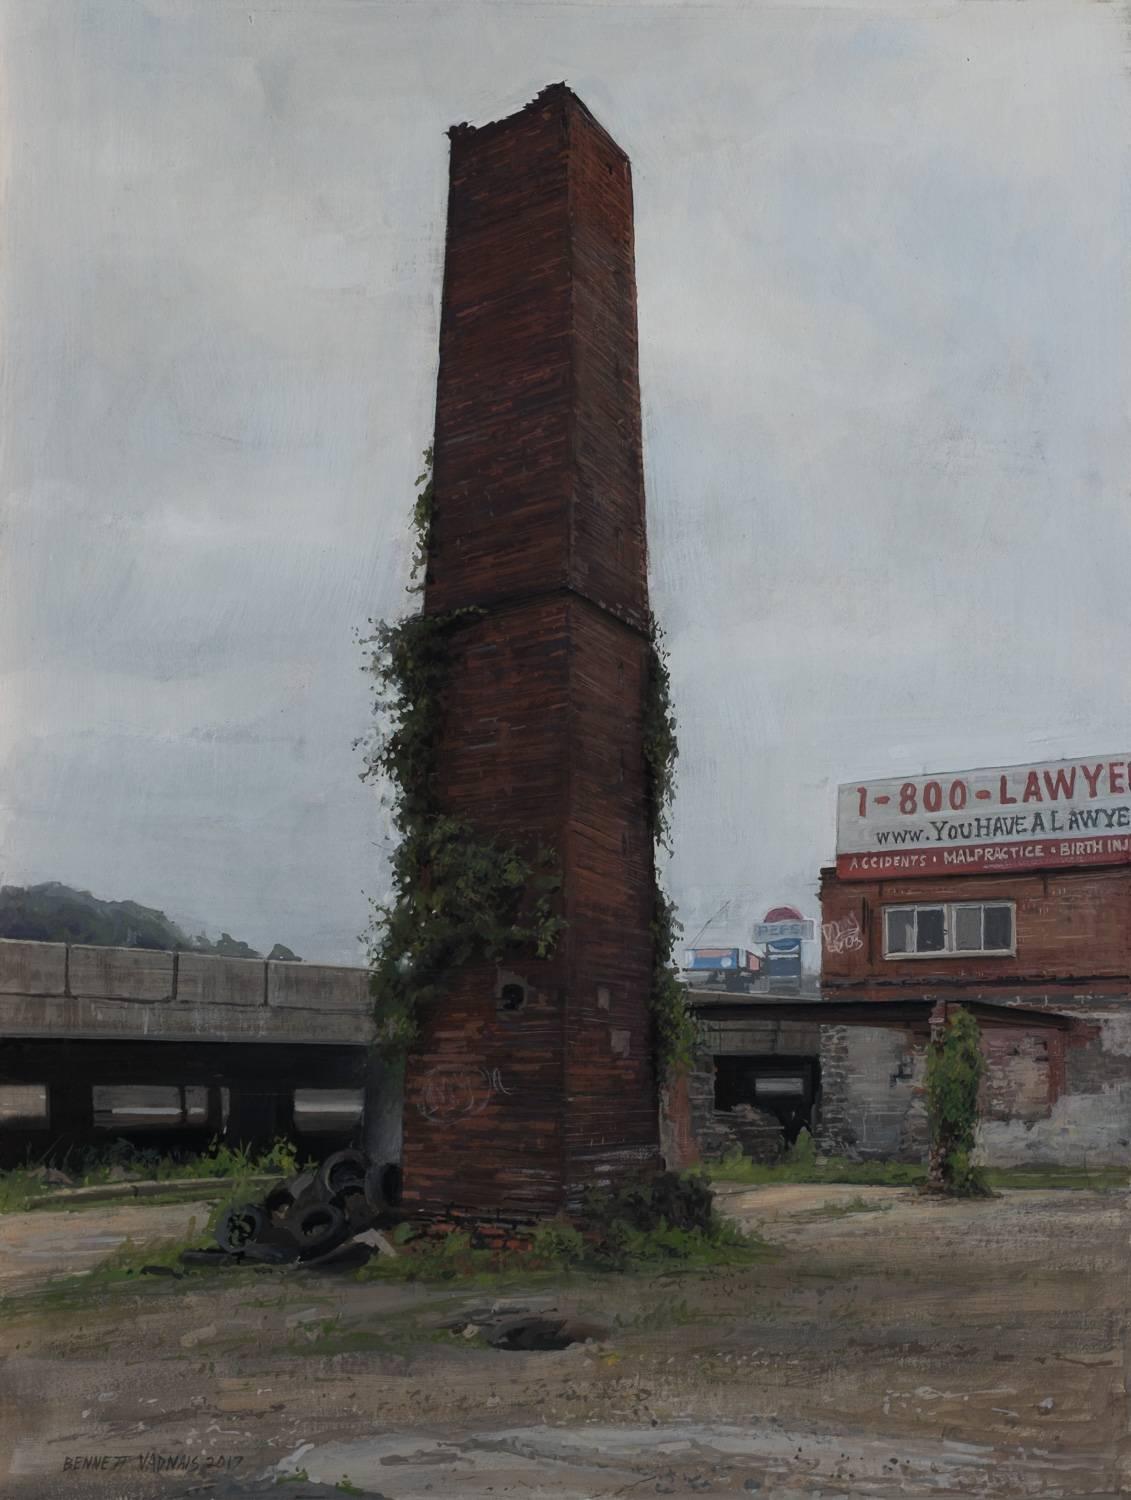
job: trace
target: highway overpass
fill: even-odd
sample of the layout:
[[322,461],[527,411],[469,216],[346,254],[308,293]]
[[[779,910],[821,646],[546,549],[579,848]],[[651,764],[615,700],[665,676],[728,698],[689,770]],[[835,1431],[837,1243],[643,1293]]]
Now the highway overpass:
[[287,962],[222,958],[193,953],[10,940],[0,940],[0,1160],[8,1162],[122,1135],[184,1145],[218,1136],[256,1144],[282,1134],[360,1137],[361,1096],[376,1087],[371,1055],[374,1027],[366,969]]

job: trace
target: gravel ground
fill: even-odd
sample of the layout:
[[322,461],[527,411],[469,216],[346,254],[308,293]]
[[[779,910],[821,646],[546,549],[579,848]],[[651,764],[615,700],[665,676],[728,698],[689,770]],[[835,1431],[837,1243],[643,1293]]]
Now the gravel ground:
[[[1131,1492],[1131,1453],[1124,1376],[1129,1278],[1127,1193],[1013,1192],[992,1201],[945,1205],[900,1189],[778,1186],[725,1193],[725,1211],[770,1240],[775,1254],[750,1267],[648,1277],[571,1278],[503,1288],[357,1283],[352,1274],[309,1271],[218,1273],[104,1285],[95,1276],[52,1287],[61,1269],[87,1270],[121,1238],[169,1237],[207,1214],[199,1205],[117,1207],[0,1218],[0,1469],[5,1497],[94,1496],[115,1500],[194,1495],[223,1500],[268,1489],[289,1499],[357,1492],[374,1497],[593,1497],[664,1495],[858,1496],[1110,1496]],[[503,1351],[463,1332],[493,1298],[506,1294],[510,1306],[575,1319],[591,1341],[549,1352]]]

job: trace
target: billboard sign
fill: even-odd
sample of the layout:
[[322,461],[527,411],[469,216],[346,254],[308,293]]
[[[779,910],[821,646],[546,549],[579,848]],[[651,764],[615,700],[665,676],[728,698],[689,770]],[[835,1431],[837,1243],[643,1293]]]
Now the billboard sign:
[[1131,862],[1131,756],[1040,763],[840,785],[838,792],[837,873],[843,879],[901,878]]
[[770,981],[780,980],[800,981],[802,974],[800,945],[787,952],[770,950],[766,963],[766,972]]
[[736,948],[698,948],[685,950],[683,968],[689,971],[718,971],[722,970],[756,972],[759,966],[758,960],[755,955],[747,950]]
[[[766,939],[766,970],[771,981],[778,980],[800,981],[802,971],[801,960],[803,938],[812,936],[812,921],[807,923],[799,910],[792,906],[778,906],[767,911],[762,923],[755,926],[756,939],[759,930],[772,929],[780,927],[788,929]],[[802,930],[807,924],[810,930],[807,934]]]
[[754,924],[752,936],[754,941],[762,943],[813,941],[815,934],[813,919],[800,918],[775,921],[762,921]]

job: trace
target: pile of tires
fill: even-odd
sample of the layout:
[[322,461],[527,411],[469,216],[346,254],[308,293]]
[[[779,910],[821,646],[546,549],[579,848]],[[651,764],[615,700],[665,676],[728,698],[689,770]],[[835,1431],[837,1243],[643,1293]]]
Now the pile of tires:
[[362,1231],[395,1223],[400,1195],[400,1168],[394,1164],[373,1164],[358,1150],[335,1151],[315,1169],[305,1170],[273,1186],[260,1202],[233,1206],[221,1216],[215,1231],[217,1245],[224,1258],[272,1264],[311,1262],[333,1253]]

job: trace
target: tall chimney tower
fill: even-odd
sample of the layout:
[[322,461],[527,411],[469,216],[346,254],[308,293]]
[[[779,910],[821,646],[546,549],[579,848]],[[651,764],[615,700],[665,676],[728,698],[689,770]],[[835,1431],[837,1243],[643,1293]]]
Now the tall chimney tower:
[[650,647],[630,165],[624,153],[567,86],[554,84],[518,113],[482,127],[453,127],[434,448],[434,510],[424,595],[425,613],[478,610],[455,625],[437,780],[438,805],[488,838],[532,856],[539,846],[555,851],[562,874],[561,911],[568,923],[551,958],[469,964],[451,976],[445,994],[426,1008],[406,1074],[404,1148],[405,1202],[430,1211],[452,1208],[474,1214],[551,1213],[576,1201],[583,1189],[659,1166],[657,1094],[651,1017],[653,841],[648,819],[642,724]]

